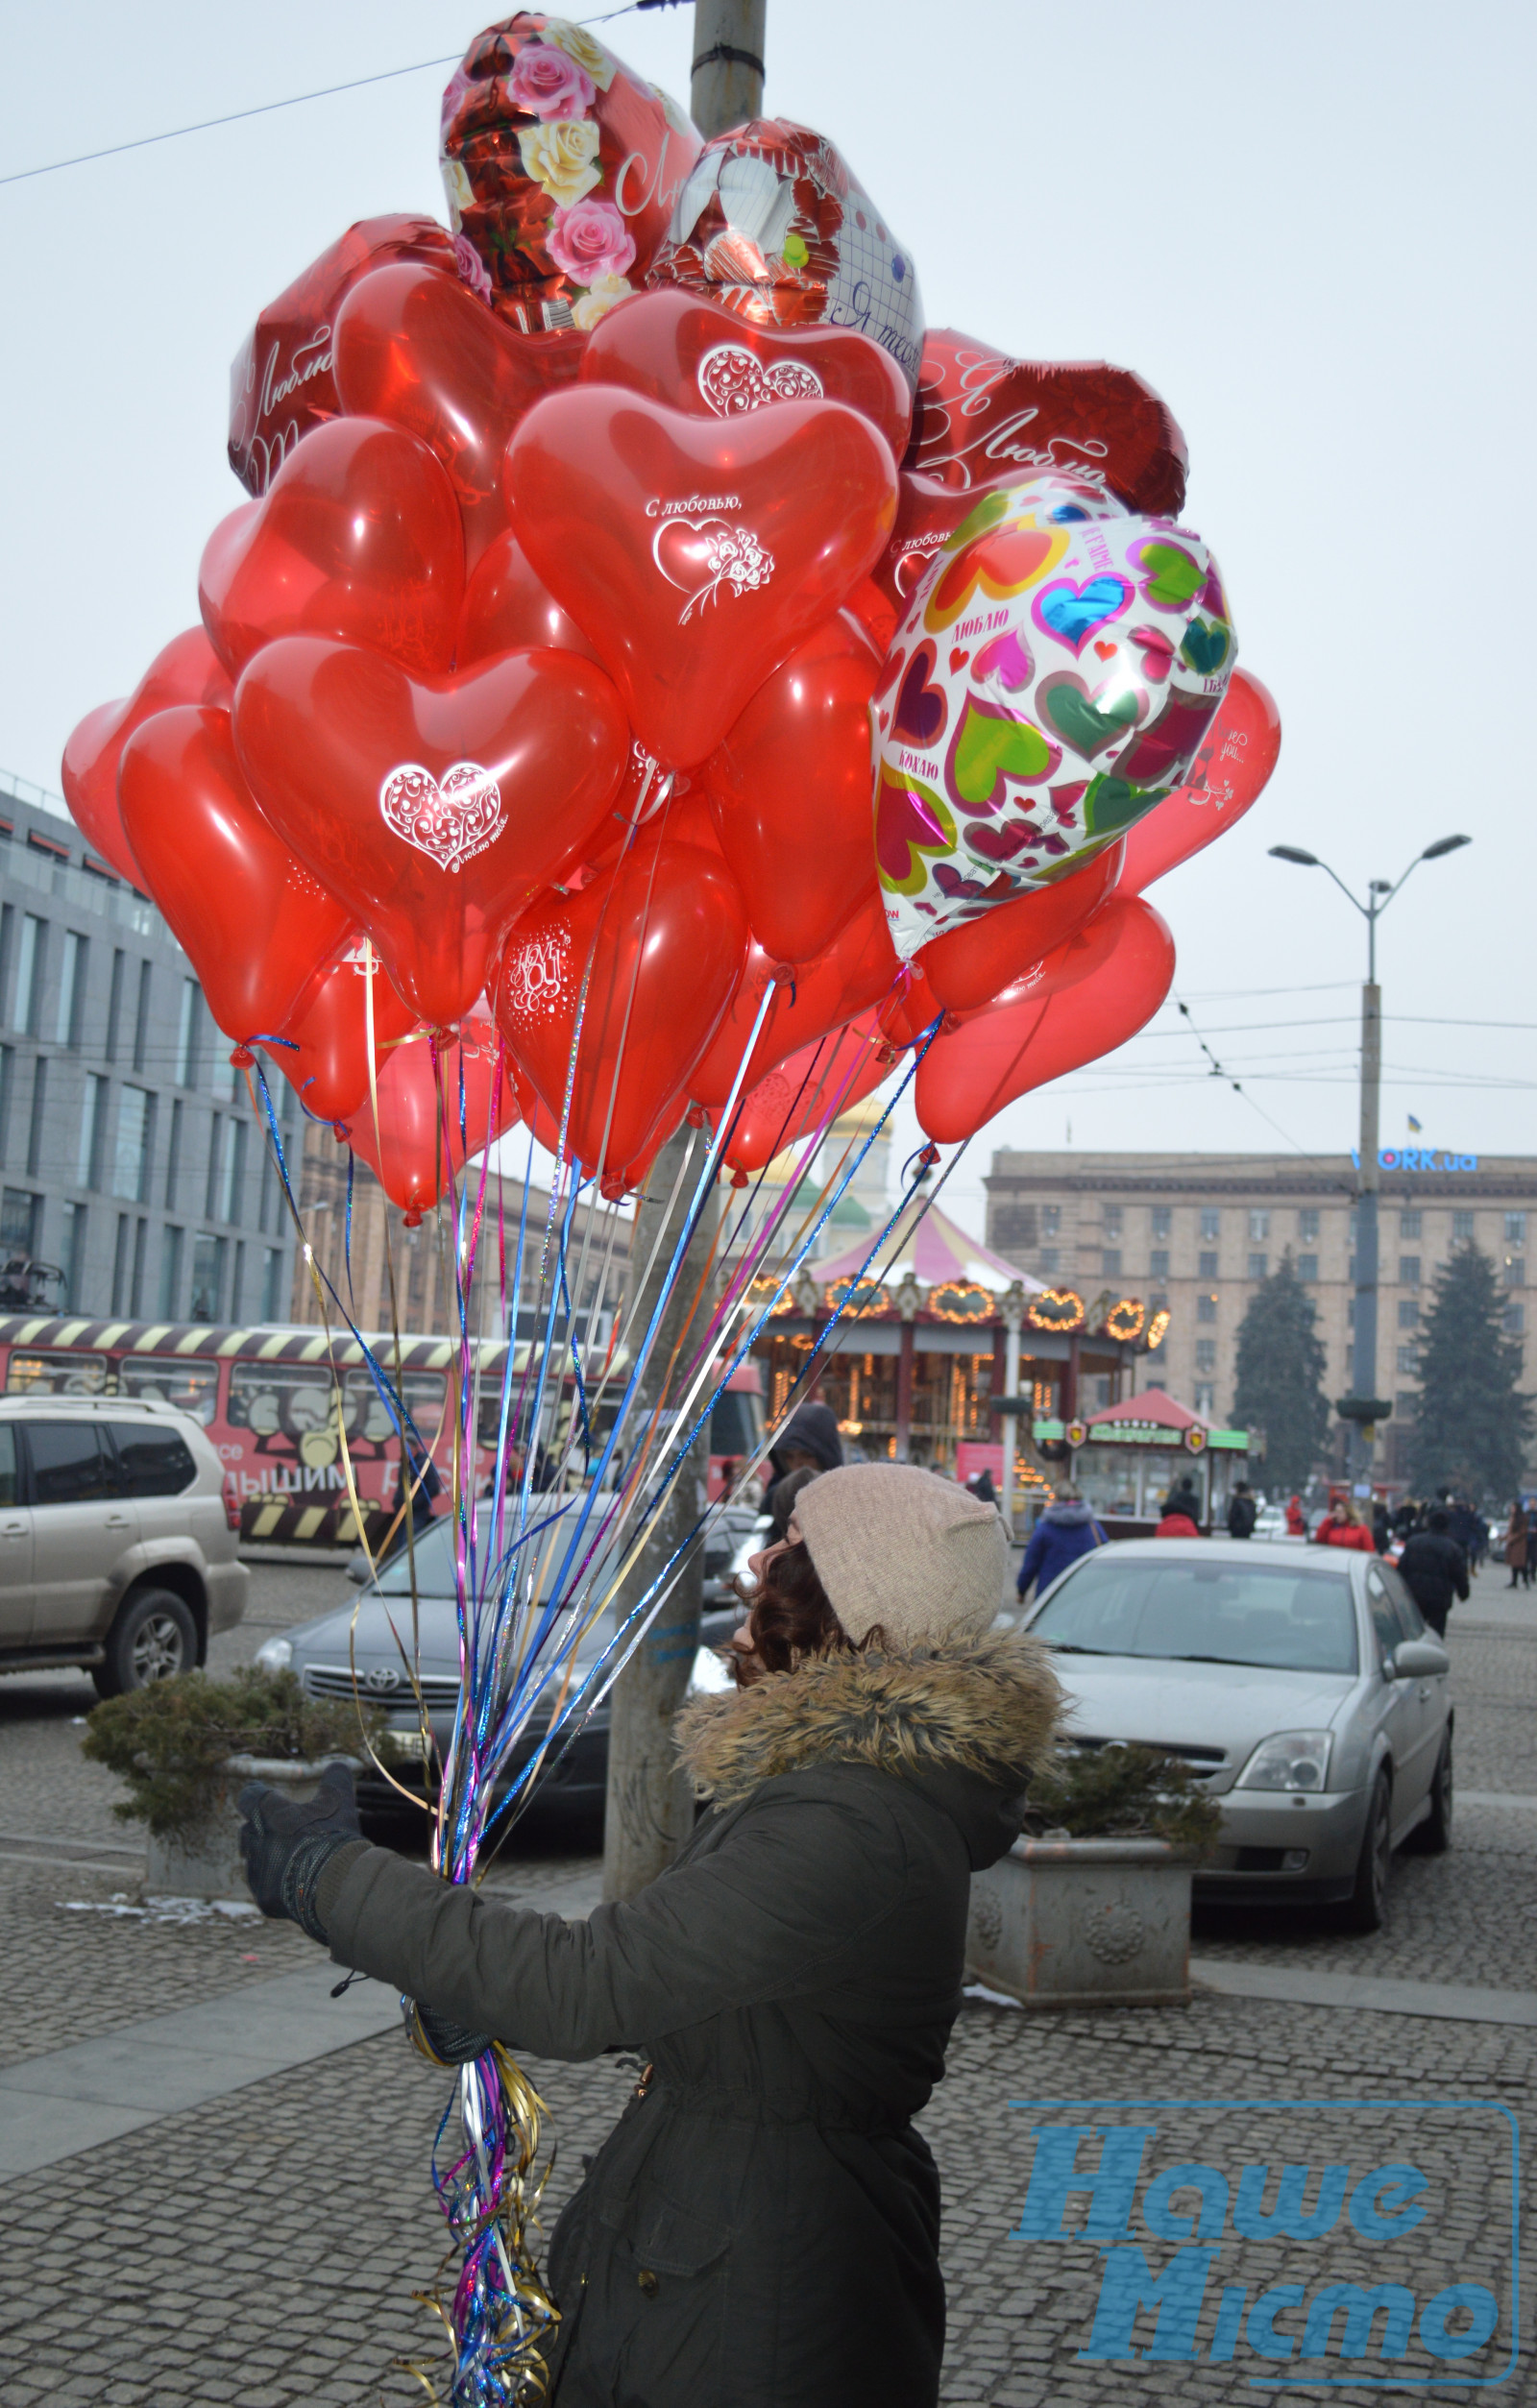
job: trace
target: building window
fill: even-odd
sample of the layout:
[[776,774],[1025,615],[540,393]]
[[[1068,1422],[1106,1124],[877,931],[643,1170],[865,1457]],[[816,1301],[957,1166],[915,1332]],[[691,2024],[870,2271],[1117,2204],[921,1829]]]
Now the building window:
[[1472,1209],[1459,1209],[1452,1212],[1452,1243],[1473,1242],[1475,1235],[1475,1215]]
[[183,1141],[183,1106],[180,1098],[172,1101],[166,1173],[165,1195],[164,1201],[167,1208],[175,1209],[178,1204],[178,1189]]
[[131,1240],[131,1217],[125,1213],[119,1213],[116,1224],[110,1304],[110,1312],[114,1319],[124,1316],[128,1308],[127,1301]]
[[1108,1407],[1111,1402],[1111,1378],[1107,1375],[1097,1375],[1094,1382],[1096,1393],[1095,1401],[1098,1407]]
[[1249,1234],[1252,1241],[1256,1242],[1268,1239],[1270,1232],[1270,1211],[1262,1209],[1252,1209],[1249,1213]]
[[1154,1291],[1148,1299],[1148,1309],[1150,1315],[1168,1310],[1169,1302],[1167,1293]]
[[1509,1302],[1503,1307],[1502,1324],[1506,1335],[1521,1337],[1525,1335],[1525,1307],[1523,1303]]
[[1196,1340],[1195,1349],[1195,1367],[1199,1373],[1214,1373],[1216,1366],[1216,1341],[1209,1339]]
[[1417,1255],[1400,1255],[1399,1259],[1398,1285],[1416,1288],[1421,1282],[1421,1257]]
[[40,1177],[43,1171],[45,1145],[45,1129],[49,1067],[48,1058],[39,1056],[34,1060],[32,1099],[28,1147],[27,1170],[30,1177]]
[[1404,1208],[1400,1215],[1400,1234],[1403,1239],[1421,1239],[1423,1232],[1423,1214],[1419,1208]]
[[1298,1211],[1298,1236],[1301,1241],[1317,1241],[1320,1234],[1320,1216],[1318,1208],[1303,1208]]
[[10,1113],[15,1056],[13,1047],[0,1045],[0,1159],[4,1159],[9,1134]]
[[224,1281],[226,1240],[210,1233],[200,1233],[194,1238],[190,1308],[191,1319],[198,1322],[217,1323],[221,1316],[221,1303]]
[[1102,1222],[1104,1235],[1109,1238],[1120,1238],[1123,1228],[1123,1206],[1106,1204],[1102,1207]]
[[1167,1385],[1165,1378],[1160,1374],[1155,1374],[1149,1376],[1145,1384],[1147,1390],[1165,1394]]
[[121,1038],[121,1025],[124,983],[126,972],[126,955],[122,949],[116,949],[113,954],[110,984],[108,1013],[104,1054],[109,1062],[116,1060]]
[[79,1150],[77,1185],[93,1189],[100,1184],[100,1162],[106,1108],[108,1080],[103,1075],[87,1073],[85,1080]]
[[1257,1281],[1264,1280],[1268,1276],[1268,1258],[1265,1253],[1250,1252],[1248,1258],[1248,1278]]
[[1218,1253],[1214,1251],[1201,1251],[1198,1256],[1198,1277],[1205,1278],[1215,1278],[1218,1275]]
[[1523,1287],[1525,1283],[1525,1258],[1519,1254],[1505,1257],[1503,1268],[1503,1283],[1508,1287]]
[[213,1216],[226,1223],[235,1222],[240,1216],[239,1207],[242,1201],[244,1177],[246,1124],[230,1117],[225,1121],[217,1204]]
[[1397,1366],[1399,1374],[1413,1376],[1418,1375],[1419,1364],[1419,1350],[1417,1346],[1400,1346],[1397,1350]]
[[1118,1248],[1102,1248],[1102,1277],[1108,1279],[1119,1279],[1122,1275],[1122,1251]]
[[79,1026],[85,985],[86,938],[70,930],[64,935],[56,1026],[56,1042],[62,1047],[73,1048],[79,1045]]
[[1399,1392],[1395,1398],[1395,1416],[1402,1423],[1412,1424],[1417,1417],[1420,1398],[1417,1392]]
[[1036,1205],[1015,1203],[1000,1204],[992,1208],[990,1215],[991,1243],[1016,1260],[1038,1245],[1038,1214]]
[[23,913],[18,949],[13,1024],[22,1034],[38,1034],[38,1012],[45,949],[46,924],[35,914]]
[[7,1187],[0,1194],[0,1249],[31,1256],[35,1253],[38,1203],[37,1196],[28,1191]]
[[1156,1280],[1166,1280],[1169,1276],[1170,1255],[1167,1249],[1156,1248],[1151,1251],[1150,1259],[1150,1277]]
[[133,1267],[128,1304],[129,1317],[136,1321],[142,1318],[142,1299],[147,1245],[147,1221],[140,1216],[135,1223],[134,1241]]
[[265,1253],[263,1271],[261,1317],[264,1322],[273,1323],[282,1318],[281,1274],[283,1258],[281,1249],[270,1248]]
[[183,1232],[180,1227],[168,1225],[163,1228],[158,1312],[160,1319],[173,1322],[178,1318]]
[[1524,1249],[1526,1231],[1526,1214],[1524,1210],[1504,1212],[1504,1238],[1507,1247]]
[[1203,1418],[1210,1421],[1214,1414],[1214,1388],[1209,1382],[1197,1381],[1194,1390],[1194,1411]]
[[1304,1253],[1297,1257],[1296,1274],[1299,1280],[1305,1284],[1315,1284],[1318,1279],[1318,1255],[1314,1253]]
[[133,1064],[135,1073],[143,1073],[146,1064],[152,986],[152,965],[147,959],[140,961],[135,1015]]
[[1214,1323],[1217,1319],[1217,1295],[1210,1293],[1204,1293],[1197,1298],[1197,1318],[1200,1323]]
[[1398,1326],[1402,1328],[1412,1328],[1419,1326],[1421,1316],[1421,1308],[1417,1301],[1403,1300],[1398,1303]]
[[210,1219],[220,1217],[217,1208],[219,1190],[219,1169],[221,1155],[221,1137],[224,1125],[222,1115],[215,1113],[210,1117],[207,1166],[204,1201],[205,1216]]
[[215,1052],[212,1068],[211,1090],[214,1096],[222,1101],[232,1101],[235,1095],[236,1074],[232,1061],[221,1045]]
[[1039,1260],[1040,1277],[1050,1278],[1058,1275],[1060,1267],[1060,1251],[1054,1247],[1044,1247],[1040,1250]]
[[1220,1209],[1208,1207],[1201,1210],[1200,1219],[1200,1236],[1203,1241],[1218,1241],[1220,1234]]
[[190,1088],[195,1082],[199,1010],[201,992],[197,981],[183,978],[182,984],[176,1062],[176,1082],[184,1088]]
[[238,1324],[241,1319],[244,1302],[246,1246],[243,1240],[234,1244],[232,1277],[228,1312],[231,1321]]
[[144,1202],[147,1196],[152,1099],[146,1090],[127,1084],[120,1091],[112,1191],[113,1195],[128,1202]]
[[1061,1221],[1061,1206],[1054,1204],[1046,1204],[1041,1207],[1040,1216],[1041,1229],[1043,1238],[1054,1238],[1060,1234]]
[[86,1224],[86,1208],[84,1204],[66,1200],[62,1207],[61,1267],[65,1273],[64,1305],[70,1312],[77,1313],[83,1309]]
[[1164,1205],[1156,1205],[1151,1208],[1151,1222],[1152,1235],[1155,1240],[1167,1240],[1171,1234],[1172,1217],[1171,1207]]

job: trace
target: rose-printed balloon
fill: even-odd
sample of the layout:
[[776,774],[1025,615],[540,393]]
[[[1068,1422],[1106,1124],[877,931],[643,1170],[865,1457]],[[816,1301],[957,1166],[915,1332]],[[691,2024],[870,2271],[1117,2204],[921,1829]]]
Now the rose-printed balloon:
[[673,101],[633,74],[589,30],[559,17],[523,12],[477,36],[443,95],[441,162],[454,232],[479,264],[485,296],[501,315],[526,333],[574,328],[584,331],[639,286],[668,228],[674,199],[700,151],[700,135]]
[[913,259],[828,140],[788,121],[756,120],[707,142],[677,199],[669,234],[648,281],[683,285],[763,326],[793,327],[821,324],[854,328],[878,344],[899,362],[910,386],[915,388],[923,343],[922,309]]
[[875,848],[892,942],[904,960],[939,933],[1085,865],[1180,783],[1227,689],[1236,645],[1219,574],[1202,539],[1172,522],[1131,515],[1103,489],[1045,474],[982,497],[926,572],[893,641],[871,705],[875,761]]

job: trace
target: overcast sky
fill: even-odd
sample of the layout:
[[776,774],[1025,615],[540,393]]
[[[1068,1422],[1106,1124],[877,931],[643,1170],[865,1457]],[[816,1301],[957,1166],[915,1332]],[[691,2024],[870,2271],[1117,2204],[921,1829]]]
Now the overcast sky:
[[[1244,659],[1277,693],[1286,732],[1280,771],[1235,834],[1152,891],[1179,943],[1177,990],[1253,1102],[1212,1078],[1172,1009],[1110,1062],[1012,1107],[973,1146],[948,1192],[973,1222],[992,1144],[1093,1149],[1340,1152],[1353,1142],[1361,924],[1326,879],[1265,859],[1282,839],[1322,852],[1358,890],[1454,828],[1476,846],[1418,871],[1383,924],[1384,1143],[1401,1141],[1412,1111],[1431,1143],[1476,1152],[1533,1152],[1531,1046],[1537,912],[1526,590],[1535,554],[1529,168],[1534,12],[1481,0],[1453,12],[1414,0],[1303,0],[1207,10],[1003,0],[768,0],[768,106],[830,134],[917,259],[927,315],[1028,358],[1109,357],[1148,377],[1183,424],[1193,464],[1187,511],[1225,569]],[[259,308],[353,219],[395,208],[443,212],[434,133],[444,67],[0,188],[6,372],[1,391],[0,766],[56,790],[61,742],[89,706],[129,690],[155,649],[196,616],[195,571],[206,533],[242,497],[224,460],[229,362]],[[0,174],[461,49],[482,20],[440,0],[266,0],[258,14],[213,0],[134,8],[76,0],[64,15],[5,0]],[[604,38],[687,104],[692,10],[618,18]]]

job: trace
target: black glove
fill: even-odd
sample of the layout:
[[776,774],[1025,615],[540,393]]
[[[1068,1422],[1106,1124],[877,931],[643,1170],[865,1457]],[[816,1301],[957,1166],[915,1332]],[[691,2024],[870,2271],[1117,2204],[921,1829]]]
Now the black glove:
[[252,1895],[265,1916],[294,1920],[313,1938],[326,1945],[329,1935],[318,1915],[317,1893],[321,1872],[337,1850],[361,1839],[352,1772],[342,1763],[330,1763],[324,1769],[316,1797],[298,1803],[273,1786],[253,1781],[240,1791],[236,1803],[242,1819],[240,1849]]
[[470,2062],[486,2054],[494,2046],[491,2034],[474,2031],[413,2001],[403,1999],[402,2009],[407,2034],[420,2054],[440,2066],[455,2066]]

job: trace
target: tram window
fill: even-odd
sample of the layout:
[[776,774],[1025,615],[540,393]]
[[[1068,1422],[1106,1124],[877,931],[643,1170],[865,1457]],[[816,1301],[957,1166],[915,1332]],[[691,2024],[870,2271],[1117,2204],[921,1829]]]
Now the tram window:
[[106,1392],[109,1361],[104,1354],[12,1350],[7,1369],[6,1389],[11,1394],[96,1396]]
[[270,1437],[281,1431],[295,1439],[335,1423],[331,1373],[325,1364],[259,1363],[235,1363],[231,1370],[228,1419],[232,1427],[252,1429],[258,1437]]
[[[343,1379],[349,1440],[383,1443],[395,1438],[395,1423],[371,1373],[365,1367],[347,1372]],[[398,1385],[420,1437],[429,1447],[434,1444],[445,1406],[448,1386],[444,1374],[404,1369]],[[386,1361],[381,1363],[387,1383],[393,1388],[397,1384]]]
[[120,1393],[139,1399],[164,1403],[189,1415],[207,1428],[213,1421],[217,1410],[218,1369],[215,1364],[161,1357],[123,1361],[119,1368]]

